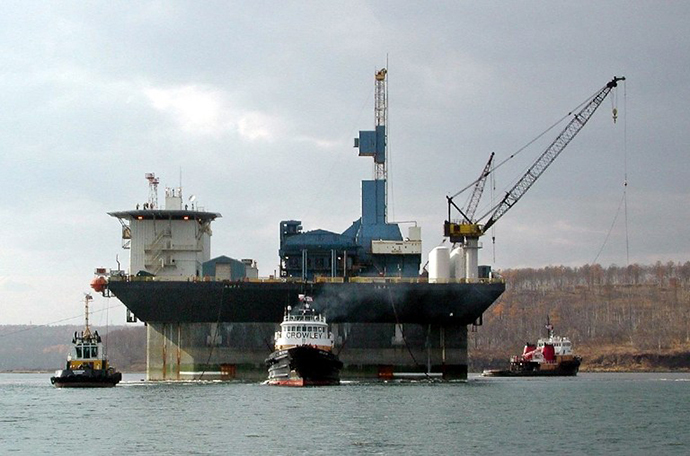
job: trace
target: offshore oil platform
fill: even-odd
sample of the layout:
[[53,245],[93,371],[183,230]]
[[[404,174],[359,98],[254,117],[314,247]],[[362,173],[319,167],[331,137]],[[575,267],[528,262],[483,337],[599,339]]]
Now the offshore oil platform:
[[142,320],[147,326],[147,380],[232,379],[260,379],[266,376],[264,361],[273,349],[273,338],[287,306],[296,306],[302,294],[313,298],[313,307],[327,316],[335,336],[335,351],[344,363],[342,378],[390,378],[404,374],[467,378],[467,326],[480,320],[482,314],[506,289],[502,280],[491,278],[487,267],[479,278],[478,267],[462,268],[462,276],[450,277],[448,252],[440,256],[441,267],[430,263],[428,276],[420,273],[422,254],[421,228],[414,223],[403,238],[399,224],[387,221],[386,174],[387,71],[375,72],[375,130],[360,132],[354,143],[361,156],[374,158],[375,178],[362,181],[362,216],[342,233],[323,230],[303,231],[300,220],[280,221],[280,277],[260,278],[255,261],[221,256],[211,258],[211,223],[222,215],[204,210],[190,200],[183,200],[182,188],[166,188],[164,207],[158,205],[158,178],[152,173],[145,175],[149,183],[149,200],[132,210],[108,213],[122,224],[122,247],[130,251],[129,271],[97,269],[93,289],[118,298],[128,308],[128,321]]
[[[476,200],[490,171],[491,159],[477,181],[467,206],[458,207],[450,196],[444,232],[455,248],[440,246],[430,251],[428,266],[420,270],[422,255],[421,227],[413,224],[403,238],[399,224],[387,221],[386,125],[387,121],[387,73],[385,69],[375,73],[375,130],[360,132],[354,143],[361,156],[374,158],[375,178],[362,181],[361,217],[341,233],[323,230],[303,231],[300,220],[280,221],[280,276],[260,279],[255,261],[221,256],[210,258],[211,224],[220,214],[203,210],[190,198],[185,204],[181,189],[166,188],[164,208],[158,207],[158,179],[152,172],[146,175],[150,188],[148,201],[132,210],[108,213],[122,224],[122,247],[130,251],[129,271],[97,269],[92,285],[95,290],[118,298],[128,308],[128,321],[142,320],[147,326],[147,380],[233,379],[257,380],[266,378],[264,361],[274,348],[273,338],[288,305],[295,307],[306,294],[313,299],[312,306],[330,321],[335,340],[334,351],[344,364],[341,378],[436,377],[466,379],[468,325],[481,324],[482,313],[505,291],[505,282],[494,276],[489,266],[478,266],[479,237],[515,204],[585,124],[620,78],[615,78],[596,93],[490,214],[475,219]],[[451,209],[456,208],[462,217],[452,221]],[[479,223],[489,215],[488,223]]]

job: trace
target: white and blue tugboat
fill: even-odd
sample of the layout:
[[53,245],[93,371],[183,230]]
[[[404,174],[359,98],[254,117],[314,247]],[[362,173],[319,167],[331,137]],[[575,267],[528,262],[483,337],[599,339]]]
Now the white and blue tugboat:
[[265,361],[268,368],[268,384],[290,386],[307,386],[336,385],[340,383],[340,374],[343,364],[333,352],[334,342],[334,337],[324,317],[313,309],[310,304],[311,298],[300,295],[301,304],[295,308],[287,307],[279,331],[275,333],[275,350]]
[[65,369],[56,371],[55,376],[51,376],[51,383],[57,387],[113,387],[122,380],[122,374],[108,365],[101,337],[97,331],[91,332],[89,325],[89,301],[93,299],[88,293],[85,297],[85,329],[81,332],[75,332],[72,341],[72,347],[68,356]]

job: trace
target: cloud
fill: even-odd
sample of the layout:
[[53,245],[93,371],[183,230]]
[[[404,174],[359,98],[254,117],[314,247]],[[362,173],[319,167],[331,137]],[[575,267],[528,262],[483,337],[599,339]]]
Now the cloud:
[[237,129],[240,136],[250,141],[261,140],[271,141],[275,140],[279,133],[278,122],[270,116],[259,112],[248,112],[240,116],[237,122]]
[[22,281],[17,281],[9,277],[0,277],[0,290],[4,292],[15,293],[21,293],[35,290],[35,287],[33,285],[26,283]]
[[248,141],[273,141],[283,134],[284,130],[279,119],[267,113],[259,111],[244,109],[230,99],[226,92],[217,88],[195,85],[186,85],[168,88],[144,88],[144,93],[153,108],[170,117],[175,124],[185,132],[194,135],[206,135],[219,136],[232,133],[237,133],[241,139]]
[[223,96],[222,92],[214,89],[198,87],[193,85],[165,89],[161,88],[153,88],[145,89],[144,92],[154,108],[168,115],[186,132],[198,134],[218,134],[232,129],[232,122],[223,106],[222,100]]

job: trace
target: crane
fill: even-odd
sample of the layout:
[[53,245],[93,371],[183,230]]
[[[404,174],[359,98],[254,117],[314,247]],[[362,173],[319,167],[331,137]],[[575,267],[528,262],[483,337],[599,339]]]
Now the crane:
[[[467,278],[477,278],[477,252],[479,248],[478,239],[492,226],[512,207],[517,203],[564,149],[586,124],[607,96],[626,77],[614,77],[590,99],[580,111],[576,113],[563,130],[542,154],[537,159],[511,189],[507,192],[500,202],[483,215],[474,220],[458,208],[452,201],[452,197],[448,197],[448,219],[444,225],[444,235],[454,242],[464,242],[465,251]],[[455,207],[463,216],[466,220],[461,223],[451,221],[451,207]],[[489,171],[485,167],[485,171],[480,179],[485,178]],[[484,225],[479,222],[488,217]]]
[[466,189],[473,185],[474,185],[473,192],[464,210],[460,209],[453,201],[453,198],[461,193],[461,191],[450,197],[445,197],[448,199],[449,221],[451,217],[451,206],[456,208],[464,218],[466,222],[462,222],[465,223],[470,224],[474,223],[473,218],[482,195],[486,180],[491,172],[491,167],[495,153],[492,152],[479,178],[471,184]]

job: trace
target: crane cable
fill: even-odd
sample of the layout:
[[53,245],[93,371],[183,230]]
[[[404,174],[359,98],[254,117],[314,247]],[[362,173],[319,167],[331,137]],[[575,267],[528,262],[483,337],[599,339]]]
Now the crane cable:
[[[491,174],[507,162],[514,158],[534,143],[540,139],[550,131],[561,123],[587,102],[593,98],[592,96],[557,121],[533,139],[513,153],[491,169]],[[476,184],[484,176],[482,175],[465,187],[460,190],[450,197],[452,199],[461,194]]]
[[[571,116],[586,104],[596,97],[602,90],[600,89],[586,99],[562,117],[533,139],[496,165],[492,169],[490,172],[492,173],[517,156],[526,149],[535,143],[561,123],[566,119]],[[450,197],[451,200],[456,197],[477,183],[484,176],[482,175]],[[482,219],[496,210],[500,203],[493,206],[479,219]],[[514,184],[520,178],[517,178],[511,183]]]
[[596,264],[598,259],[605,247],[608,241],[610,235],[615,225],[626,197],[625,196],[625,190],[623,196],[620,201],[615,215],[613,221],[610,226],[603,243],[597,254],[591,264]]
[[[493,265],[497,264],[496,263],[496,240],[495,225],[491,227],[492,246],[493,258]],[[492,172],[491,177],[491,204],[494,205],[496,185],[495,175]]]
[[[624,207],[625,242],[626,248],[626,266],[629,266],[629,249],[627,203],[627,188],[628,184],[627,171],[627,87],[624,80],[624,97],[623,120],[623,158],[624,172],[623,193],[613,220],[606,235],[602,245],[591,264],[596,264],[607,243],[622,209]],[[617,100],[617,91],[612,98],[612,114],[614,123],[616,123],[618,117]]]
[[624,125],[623,127],[624,133],[623,143],[624,155],[624,213],[625,233],[626,255],[626,266],[630,266],[629,249],[628,217],[627,189],[628,183],[627,143],[627,85],[626,81],[623,81],[624,103],[623,121]]

